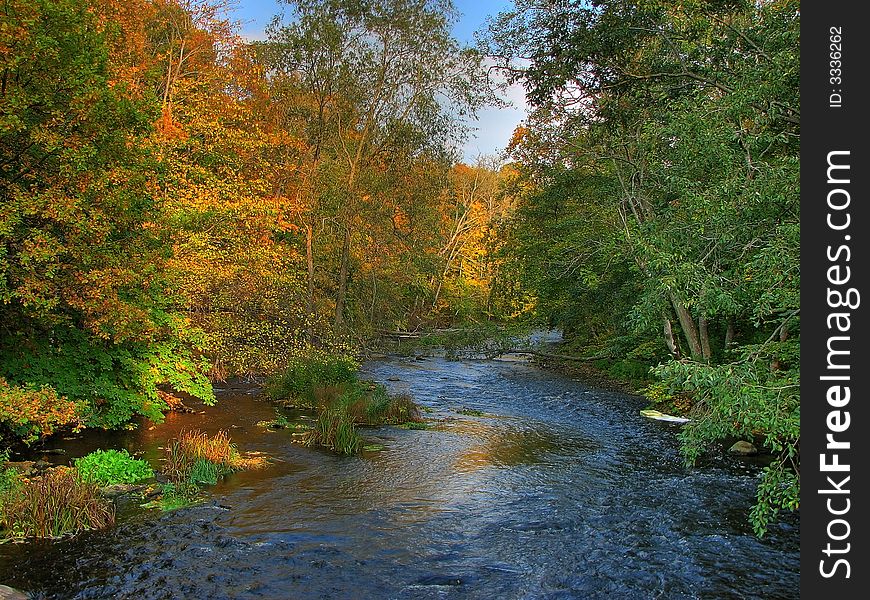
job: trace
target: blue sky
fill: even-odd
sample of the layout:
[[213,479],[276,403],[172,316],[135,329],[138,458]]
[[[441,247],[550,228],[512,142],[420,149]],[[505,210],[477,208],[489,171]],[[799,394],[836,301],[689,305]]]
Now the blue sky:
[[[492,155],[500,153],[509,141],[514,129],[526,115],[524,92],[517,86],[508,91],[508,98],[515,106],[499,109],[486,109],[481,111],[476,122],[470,122],[471,127],[476,128],[463,148],[463,154],[465,162],[475,162],[478,155]],[[493,16],[511,6],[511,0],[453,0],[461,15],[454,28],[454,35],[460,40],[472,44],[474,32],[483,27],[488,16]],[[276,0],[238,0],[234,16],[242,22],[242,34],[249,39],[263,39],[265,29],[275,15],[281,12],[283,6]]]

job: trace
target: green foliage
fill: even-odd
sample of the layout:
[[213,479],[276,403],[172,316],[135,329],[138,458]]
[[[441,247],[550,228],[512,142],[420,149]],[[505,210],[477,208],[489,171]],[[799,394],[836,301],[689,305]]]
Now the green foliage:
[[383,385],[359,380],[357,374],[358,365],[353,359],[343,356],[316,355],[291,363],[287,370],[270,381],[267,389],[273,398],[284,398],[293,405],[313,408],[318,412],[313,426],[306,430],[300,441],[306,445],[327,447],[341,454],[356,454],[362,444],[356,427],[421,421],[420,410],[411,397],[403,394],[391,396]]
[[410,396],[402,394],[391,397],[383,386],[365,382],[356,382],[348,384],[316,388],[314,396],[316,400],[315,406],[318,414],[313,428],[306,433],[302,440],[307,446],[317,445],[332,449],[342,454],[354,454],[359,450],[361,442],[356,430],[357,425],[370,426],[387,424],[398,425],[422,422],[419,408]]
[[456,412],[462,415],[470,416],[474,416],[481,417],[486,415],[486,413],[480,410],[476,409],[467,408],[463,408]]
[[4,499],[11,490],[20,484],[21,476],[16,469],[7,466],[9,455],[8,450],[0,452],[0,504],[3,497]]
[[494,357],[513,349],[528,346],[529,324],[524,322],[508,323],[487,322],[473,323],[469,322],[455,328],[445,330],[425,331],[419,338],[403,339],[399,340],[397,346],[391,349],[400,354],[407,355],[444,353],[448,359],[475,357]]
[[198,486],[192,483],[187,482],[175,483],[171,482],[160,485],[161,494],[160,498],[144,505],[147,508],[157,508],[163,511],[169,511],[190,506],[196,503],[199,499],[200,490]]
[[273,377],[267,382],[266,391],[269,396],[276,400],[289,400],[295,403],[311,406],[314,401],[314,391],[316,387],[338,385],[357,381],[357,372],[359,365],[352,357],[344,355],[332,355],[312,352],[308,355],[292,359],[283,372]]
[[153,477],[154,473],[149,464],[144,460],[133,458],[125,449],[119,450],[109,449],[111,450],[97,450],[85,456],[74,461],[74,465],[83,480],[96,483],[102,486],[135,483]]
[[229,468],[221,464],[217,464],[205,459],[199,459],[190,467],[189,478],[190,483],[198,485],[216,485],[220,478],[232,472]]
[[96,483],[83,482],[74,469],[59,467],[47,471],[42,475],[27,479],[22,479],[0,493],[0,524],[6,536],[14,539],[31,538],[55,538],[89,529],[101,529],[114,524],[114,507],[101,497]]
[[[761,436],[767,449],[774,454],[774,462],[764,470],[757,493],[758,502],[749,516],[757,535],[762,535],[781,509],[794,510],[799,506],[799,478],[800,404],[799,384],[798,341],[792,340],[746,347],[741,361],[719,365],[673,362],[658,366],[656,373],[668,387],[667,393],[687,392],[691,394],[693,403],[692,421],[684,426],[681,437],[687,460],[692,464],[717,441],[727,437],[750,439]],[[771,369],[771,361],[778,361],[781,368]]]
[[640,378],[645,364],[662,362],[655,372],[664,386],[649,389],[657,401],[694,405],[693,421],[683,429],[684,451],[691,462],[725,436],[761,436],[778,461],[764,473],[751,519],[760,534],[780,509],[797,506],[798,438],[799,268],[800,2],[630,2],[562,3],[543,11],[531,0],[521,0],[492,23],[488,40],[491,54],[526,86],[533,109],[525,127],[517,131],[510,150],[517,161],[516,210],[503,226],[505,260],[513,266],[510,271],[536,300],[536,316],[590,347],[608,347],[619,362],[610,365],[612,375]]
[[118,427],[136,414],[159,420],[162,407],[156,385],[165,382],[210,402],[214,398],[203,375],[203,361],[194,357],[197,349],[196,332],[175,311],[165,276],[165,264],[170,242],[160,229],[156,177],[160,171],[146,143],[156,116],[152,95],[134,93],[110,71],[107,44],[98,18],[89,3],[70,0],[13,0],[4,7],[4,26],[0,32],[0,71],[4,72],[0,134],[0,212],[0,321],[6,325],[0,337],[0,376],[35,400],[38,394],[46,416],[42,421],[26,415],[6,415],[16,433],[29,442],[63,424],[51,416],[59,411],[69,416],[70,402],[78,407],[87,426]]
[[6,370],[10,381],[24,385],[51,386],[57,393],[80,405],[83,419],[87,425],[108,428],[119,427],[138,414],[156,421],[162,421],[165,404],[158,394],[158,384],[169,383],[176,390],[192,394],[210,404],[214,402],[213,390],[203,371],[209,367],[201,358],[194,358],[190,349],[177,339],[151,342],[116,344],[97,339],[77,329],[54,330],[53,338],[33,340],[29,343],[18,343],[14,338],[0,341],[0,369]]

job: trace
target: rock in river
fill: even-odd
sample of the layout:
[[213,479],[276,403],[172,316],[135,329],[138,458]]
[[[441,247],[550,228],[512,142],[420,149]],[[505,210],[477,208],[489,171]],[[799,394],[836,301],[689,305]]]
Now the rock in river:
[[729,453],[735,454],[741,456],[753,456],[758,454],[758,450],[752,443],[740,440],[733,444],[729,449]]

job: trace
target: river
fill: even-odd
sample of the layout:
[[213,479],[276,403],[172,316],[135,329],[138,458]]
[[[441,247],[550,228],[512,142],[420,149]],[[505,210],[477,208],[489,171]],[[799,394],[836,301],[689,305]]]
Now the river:
[[[692,470],[683,465],[676,436],[681,426],[640,417],[641,398],[592,389],[564,375],[523,362],[387,359],[366,363],[363,375],[413,395],[437,426],[421,431],[384,427],[364,430],[366,442],[384,444],[384,450],[347,458],[293,444],[287,430],[268,432],[256,423],[273,418],[274,410],[253,385],[238,383],[217,390],[219,404],[201,414],[172,414],[159,426],[144,424],[134,431],[88,433],[62,441],[63,462],[102,446],[141,452],[157,467],[162,444],[182,429],[227,430],[241,450],[264,452],[273,458],[269,468],[234,474],[210,491],[210,500],[202,505],[162,514],[128,503],[120,507],[116,527],[62,541],[0,545],[0,582],[29,591],[37,598],[237,599],[270,598],[450,599],[727,598],[797,598],[799,585],[799,532],[797,515],[787,515],[760,541],[747,523],[760,466],[751,460],[726,457]],[[485,413],[478,416],[460,414],[463,408]]]

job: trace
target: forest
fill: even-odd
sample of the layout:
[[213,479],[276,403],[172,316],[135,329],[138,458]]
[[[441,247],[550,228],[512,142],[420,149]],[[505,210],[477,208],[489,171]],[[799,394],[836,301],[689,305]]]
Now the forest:
[[[754,440],[774,456],[760,480],[751,523],[762,534],[780,511],[798,509],[800,289],[799,156],[799,2],[792,0],[596,0],[523,0],[488,21],[474,48],[458,42],[450,31],[457,14],[450,0],[290,0],[259,42],[244,39],[227,0],[7,0],[0,10],[0,421],[3,447],[36,443],[57,432],[91,428],[120,429],[140,416],[159,422],[169,407],[167,390],[214,403],[213,381],[279,374],[296,357],[359,356],[385,333],[516,326],[561,330],[565,353],[638,366],[649,402],[692,417],[680,435],[686,461],[696,464],[724,439]],[[523,85],[531,111],[501,155],[465,164],[458,149],[477,110],[498,103],[507,84]]]

